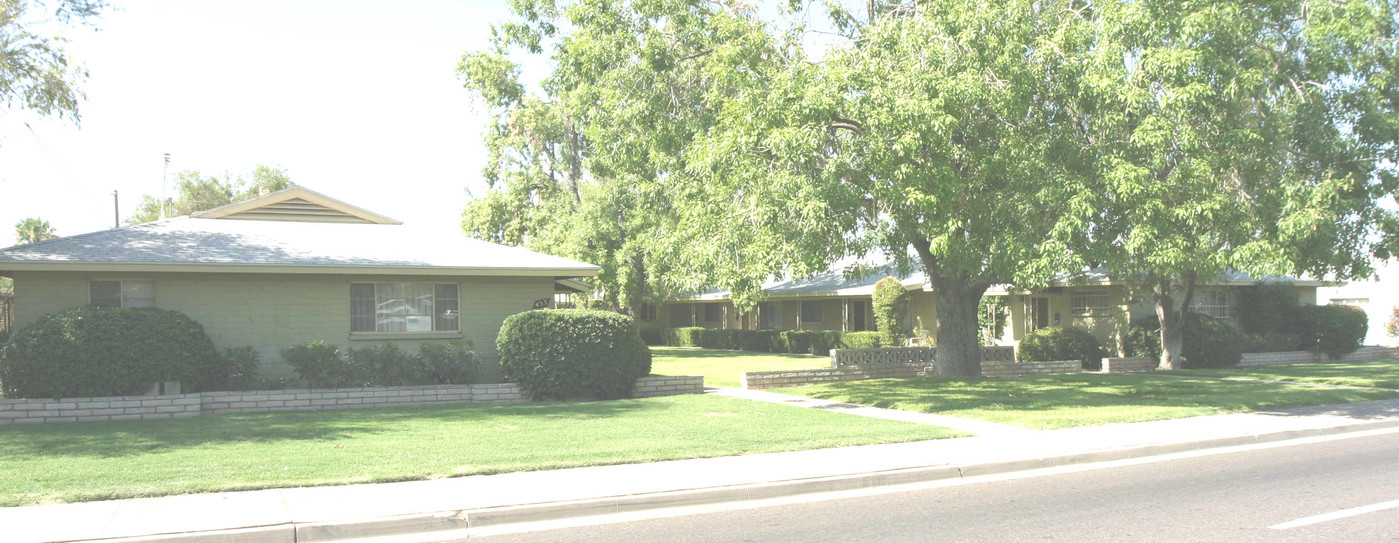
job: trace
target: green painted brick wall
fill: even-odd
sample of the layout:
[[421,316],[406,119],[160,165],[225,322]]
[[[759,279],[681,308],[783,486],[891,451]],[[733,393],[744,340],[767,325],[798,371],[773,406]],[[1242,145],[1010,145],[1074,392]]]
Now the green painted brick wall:
[[[484,362],[484,379],[500,379],[495,340],[504,319],[510,315],[531,309],[535,300],[553,298],[554,283],[551,277],[469,277],[364,275],[150,273],[16,272],[14,308],[17,327],[25,326],[42,315],[88,303],[89,282],[93,280],[154,280],[157,307],[182,311],[201,323],[219,347],[255,346],[262,357],[262,376],[273,378],[294,376],[293,370],[279,358],[281,348],[315,339],[344,347],[360,347],[391,341],[408,350],[416,350],[419,343],[455,339],[471,340]],[[458,283],[462,316],[459,332],[423,334],[350,334],[350,283],[381,281]]]

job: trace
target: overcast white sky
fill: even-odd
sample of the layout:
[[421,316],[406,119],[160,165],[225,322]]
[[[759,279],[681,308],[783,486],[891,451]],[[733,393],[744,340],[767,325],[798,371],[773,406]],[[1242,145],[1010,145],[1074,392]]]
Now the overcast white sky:
[[[112,190],[119,190],[122,219],[131,213],[142,194],[160,193],[163,152],[172,154],[171,173],[190,168],[213,174],[250,172],[258,162],[285,168],[296,183],[413,225],[458,230],[467,187],[481,193],[484,153],[480,135],[486,117],[454,74],[461,54],[488,46],[489,25],[509,16],[503,2],[429,0],[402,4],[363,1],[127,0],[96,22],[100,30],[68,29],[69,52],[89,69],[81,126],[12,111],[0,115],[0,248],[13,243],[13,224],[33,215],[48,220],[62,236],[109,228],[113,222]],[[545,66],[539,63],[527,75],[538,78]]]

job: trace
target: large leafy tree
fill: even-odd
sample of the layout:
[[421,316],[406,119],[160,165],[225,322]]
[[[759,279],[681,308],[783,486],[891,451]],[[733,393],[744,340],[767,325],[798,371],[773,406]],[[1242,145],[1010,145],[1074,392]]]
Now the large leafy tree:
[[59,237],[54,229],[49,222],[37,217],[30,217],[22,220],[15,225],[15,238],[17,244],[25,244],[48,240]]
[[[203,175],[197,170],[184,170],[175,175],[176,196],[167,198],[164,207],[166,217],[181,216],[256,197],[264,189],[275,191],[295,186],[283,169],[259,165],[247,176],[233,177],[226,175],[222,178]],[[156,196],[144,195],[133,216],[127,219],[127,224],[140,224],[157,220],[161,217],[161,203]]]
[[1004,2],[992,6],[956,1],[903,5],[876,3],[867,23],[853,13],[833,12],[849,41],[826,52],[820,63],[805,59],[800,49],[788,48],[786,62],[774,64],[725,109],[723,124],[700,142],[687,193],[700,194],[724,211],[718,218],[681,221],[700,230],[722,230],[718,252],[696,247],[706,268],[720,270],[722,283],[752,274],[743,268],[724,264],[732,257],[790,263],[794,269],[817,270],[844,256],[879,251],[893,258],[903,270],[920,269],[926,273],[936,300],[940,373],[965,377],[980,377],[978,302],[991,284],[1038,285],[1060,271],[1082,266],[1079,248],[1095,208],[1069,111],[1058,103],[1072,93],[1078,67],[1070,55],[1088,42],[1081,16],[1070,2]]
[[65,42],[63,38],[45,34],[44,22],[56,22],[65,26],[91,24],[107,6],[103,0],[0,0],[0,105],[5,109],[25,109],[47,116],[55,116],[75,121],[79,119],[78,102],[83,97],[79,86],[86,77],[86,71],[75,65],[63,48]]
[[1098,191],[1103,197],[1103,216],[1095,223],[1099,254],[1115,277],[1127,281],[1153,300],[1161,325],[1161,369],[1179,368],[1184,314],[1190,308],[1197,286],[1234,269],[1258,276],[1285,273],[1346,278],[1370,274],[1370,256],[1388,257],[1396,218],[1376,203],[1399,188],[1395,169],[1399,154],[1399,55],[1394,4],[1382,1],[1198,0],[1099,3],[1094,7],[1098,38],[1078,106],[1086,143],[1096,155]]
[[[485,135],[490,158],[485,174],[491,190],[468,203],[462,227],[473,236],[586,260],[603,267],[596,280],[608,306],[632,311],[646,297],[659,299],[697,284],[676,271],[674,255],[665,243],[667,226],[673,222],[672,199],[663,180],[684,170],[687,143],[714,121],[716,111],[704,97],[726,87],[710,61],[714,51],[740,49],[756,28],[743,13],[718,4],[679,2],[618,2],[583,0],[562,5],[543,0],[515,2],[516,20],[499,26],[493,48],[464,55],[458,69],[466,84],[491,109],[492,119]],[[556,61],[556,67],[536,92],[525,89],[518,65],[507,57],[511,50],[543,55],[547,51]]]

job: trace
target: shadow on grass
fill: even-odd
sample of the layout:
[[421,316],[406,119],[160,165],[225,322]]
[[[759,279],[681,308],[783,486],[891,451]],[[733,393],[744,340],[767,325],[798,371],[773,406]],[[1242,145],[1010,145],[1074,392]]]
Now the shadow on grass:
[[791,390],[810,397],[874,406],[935,413],[980,410],[1045,412],[1070,408],[1101,408],[1164,407],[1209,408],[1233,411],[1353,402],[1397,397],[1394,393],[1373,390],[1329,389],[1276,383],[1234,382],[1155,377],[1142,375],[1055,375],[1006,380],[962,381],[935,377],[901,380],[889,379],[836,383]]
[[13,459],[61,456],[115,458],[157,453],[167,450],[234,443],[321,442],[357,438],[401,431],[406,424],[469,424],[474,426],[499,425],[516,417],[567,422],[616,417],[643,409],[652,412],[669,408],[663,403],[645,403],[635,400],[593,402],[431,406],[213,415],[166,420],[60,423],[0,427],[0,455]]
[[1399,359],[1381,359],[1358,362],[1327,362],[1212,370],[1196,369],[1173,371],[1171,374],[1216,377],[1235,377],[1280,380],[1297,380],[1325,384],[1372,386],[1384,388],[1399,388]]

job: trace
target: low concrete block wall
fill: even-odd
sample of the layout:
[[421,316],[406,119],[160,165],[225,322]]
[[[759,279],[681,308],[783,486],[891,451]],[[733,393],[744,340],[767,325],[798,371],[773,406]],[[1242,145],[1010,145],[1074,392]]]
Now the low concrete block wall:
[[1375,346],[1365,346],[1336,360],[1331,360],[1326,354],[1307,351],[1297,351],[1266,353],[1244,353],[1238,367],[1251,367],[1305,363],[1313,363],[1337,361],[1362,361],[1387,358],[1399,358],[1399,348]]
[[166,419],[201,415],[201,394],[176,395],[46,399],[18,399],[0,400],[0,425],[57,422]]
[[[446,385],[230,392],[226,391],[157,396],[0,400],[0,425],[34,423],[164,419],[212,414],[335,409],[473,403],[509,403],[527,401],[514,383],[496,384]],[[634,397],[647,397],[703,393],[703,376],[647,376],[637,380]]]
[[884,363],[880,364],[854,365],[828,369],[794,370],[754,372],[742,372],[741,377],[741,387],[747,389],[761,389],[807,385],[821,383],[890,378],[910,378],[931,375],[933,371],[931,364],[907,363]]
[[983,376],[990,378],[1014,378],[1026,375],[1075,373],[1082,371],[1082,362],[1077,360],[1059,361],[1031,362],[997,361],[983,360],[981,365]]
[[1142,372],[1155,370],[1158,366],[1159,362],[1156,358],[1148,357],[1129,357],[1125,358],[1103,358],[1101,371],[1105,373],[1117,373]]
[[[937,347],[886,347],[884,348],[856,349],[833,349],[830,356],[832,368],[881,364],[915,364],[930,365],[935,362],[937,355]],[[982,361],[1013,361],[1015,357],[1015,348],[1011,346],[982,346]]]
[[696,394],[703,393],[704,386],[703,381],[703,376],[648,376],[638,379],[632,396],[638,398],[688,394]]

